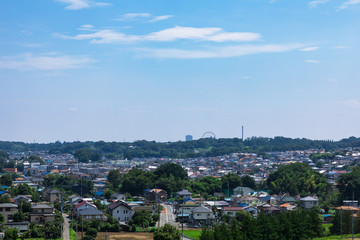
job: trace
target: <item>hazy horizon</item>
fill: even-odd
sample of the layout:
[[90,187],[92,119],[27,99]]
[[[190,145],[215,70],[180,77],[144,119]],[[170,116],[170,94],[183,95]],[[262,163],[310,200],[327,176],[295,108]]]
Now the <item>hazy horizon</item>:
[[[185,135],[183,139],[172,140],[158,141],[154,139],[138,139],[130,141],[123,139],[122,141],[108,140],[101,140],[103,139],[93,140],[89,139],[85,140],[81,140],[79,139],[67,141],[63,141],[59,139],[55,141],[45,142],[37,142],[35,138],[32,142],[28,142],[19,140],[12,140],[14,141],[6,140],[0,140],[0,141],[7,142],[22,142],[26,144],[34,144],[32,143],[41,144],[48,144],[58,142],[64,143],[65,142],[69,143],[74,142],[97,142],[101,141],[108,142],[119,142],[132,143],[136,141],[154,141],[159,143],[176,142],[180,141],[185,142]],[[267,136],[250,136],[243,139],[245,140],[248,138],[254,137],[273,138],[278,137],[282,137],[296,139],[306,139],[314,141],[339,141],[343,139],[347,139],[351,137],[357,137],[355,136],[351,136],[339,139],[312,139],[304,137],[304,138],[293,137],[281,136],[265,137]],[[223,137],[216,137],[216,139],[231,139],[236,138],[241,139],[241,137],[233,137],[229,138]],[[202,138],[203,137],[198,137],[200,138],[195,138],[192,140],[198,140]]]

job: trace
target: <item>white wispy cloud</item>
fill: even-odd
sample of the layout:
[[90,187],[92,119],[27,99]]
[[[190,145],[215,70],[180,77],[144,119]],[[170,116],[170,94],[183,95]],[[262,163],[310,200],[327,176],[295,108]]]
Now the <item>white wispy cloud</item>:
[[86,25],[81,25],[81,28],[85,28],[90,29],[94,28],[94,26],[89,24],[84,24]]
[[63,3],[67,5],[65,8],[65,9],[70,10],[78,10],[92,7],[97,6],[105,6],[112,5],[109,3],[101,2],[97,2],[89,0],[55,0],[55,1]]
[[333,78],[329,78],[328,81],[334,83],[338,82],[337,81],[337,79]]
[[150,20],[148,21],[151,22],[156,22],[168,19],[173,17],[173,15],[164,15],[162,16],[157,16]]
[[60,55],[54,53],[50,54],[42,55],[24,54],[19,56],[11,57],[0,57],[0,69],[9,69],[21,71],[42,70],[44,71],[61,70],[80,68],[89,63],[96,62],[92,59],[87,57],[79,56]]
[[139,41],[146,41],[167,42],[179,40],[187,40],[206,41],[217,42],[240,41],[238,42],[254,41],[260,39],[261,35],[257,33],[245,32],[226,32],[221,28],[201,28],[185,27],[177,26],[172,28],[166,29],[156,32],[151,33],[146,35],[128,35],[111,29],[101,30],[86,34],[79,34],[75,36],[68,36],[60,34],[54,34],[55,37],[59,37],[64,39],[83,40],[91,40],[91,43],[99,44],[112,43],[130,42]]
[[330,1],[328,0],[315,0],[308,3],[308,5],[309,8],[316,8],[318,5],[327,3],[328,2]]
[[[169,15],[155,16],[149,13],[128,13],[123,15],[119,18],[114,20],[119,21],[131,21],[142,20],[146,19],[148,23],[149,22],[156,22],[168,19],[172,17],[173,17],[173,15]],[[151,20],[148,20],[149,19]]]
[[230,46],[211,48],[203,50],[187,50],[171,48],[163,49],[139,48],[135,49],[138,57],[146,57],[166,59],[191,59],[214,58],[220,58],[237,57],[247,55],[259,54],[264,53],[275,53],[286,52],[299,49],[305,45],[299,44],[288,44],[286,45],[242,45]]
[[360,101],[355,99],[348,99],[350,100],[346,100],[338,102],[338,103],[347,107],[355,108],[359,108],[360,106]]
[[151,17],[151,14],[149,13],[129,13],[122,15],[121,18],[117,19],[114,20],[121,21],[131,21],[141,19],[147,18]]
[[343,9],[345,9],[354,5],[356,5],[360,4],[360,0],[349,0],[345,2],[338,8],[342,10]]
[[316,46],[312,46],[314,47],[308,47],[300,49],[300,51],[307,52],[312,51],[316,51],[320,48]]
[[260,34],[255,33],[243,32],[226,32],[220,28],[200,28],[186,27],[176,26],[176,27],[163,30],[149,34],[143,37],[145,40],[158,41],[174,41],[180,39],[198,40],[219,42],[234,41],[253,41],[258,39],[261,37]]
[[304,62],[311,63],[317,64],[322,62],[319,61],[319,60],[307,60]]
[[94,28],[94,26],[90,24],[83,24],[85,25],[81,25],[77,30],[84,31],[96,31]]

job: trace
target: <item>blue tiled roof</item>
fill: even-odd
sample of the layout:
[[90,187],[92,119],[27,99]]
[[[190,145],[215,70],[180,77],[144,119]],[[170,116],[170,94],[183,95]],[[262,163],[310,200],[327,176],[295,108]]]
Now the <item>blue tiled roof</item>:
[[94,193],[94,195],[99,196],[103,195],[104,193],[104,191],[98,191]]

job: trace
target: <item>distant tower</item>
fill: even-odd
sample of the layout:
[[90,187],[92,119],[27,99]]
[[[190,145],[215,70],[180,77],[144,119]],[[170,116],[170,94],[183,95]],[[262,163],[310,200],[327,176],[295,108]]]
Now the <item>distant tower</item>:
[[192,141],[193,140],[193,136],[191,135],[186,135],[185,138],[186,141]]
[[244,126],[242,126],[242,141],[244,141]]

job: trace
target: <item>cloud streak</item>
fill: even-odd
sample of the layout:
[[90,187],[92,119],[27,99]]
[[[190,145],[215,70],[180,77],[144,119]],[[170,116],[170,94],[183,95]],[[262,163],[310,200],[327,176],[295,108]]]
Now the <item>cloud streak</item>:
[[322,63],[318,60],[307,60],[304,62],[309,63],[317,64]]
[[338,8],[342,10],[352,6],[355,5],[356,5],[360,4],[360,0],[349,0],[345,2]]
[[151,22],[156,22],[165,20],[173,17],[173,15],[163,15],[161,16],[157,16],[150,20],[148,21]]
[[308,3],[308,5],[309,8],[314,8],[318,7],[318,5],[324,4],[330,1],[328,0],[315,0]]
[[320,48],[316,46],[312,47],[308,47],[300,49],[300,51],[307,52],[312,51],[316,51]]
[[31,54],[22,54],[24,55],[13,57],[4,57],[0,58],[0,69],[8,69],[22,71],[40,70],[44,71],[63,70],[71,69],[80,68],[84,67],[84,65],[95,62],[93,59],[86,57],[80,57],[65,55],[43,55],[35,56]]
[[136,20],[150,17],[152,15],[149,13],[126,13],[128,14],[124,14],[121,18],[115,20],[120,21],[132,21]]
[[75,36],[68,36],[60,34],[54,34],[55,37],[59,37],[64,39],[81,40],[91,40],[91,43],[96,44],[116,43],[129,42],[145,41],[164,42],[170,42],[178,40],[192,40],[199,41],[222,42],[236,41],[241,42],[254,41],[260,39],[261,35],[257,33],[245,32],[226,32],[221,28],[198,28],[177,26],[175,27],[166,29],[156,32],[151,33],[146,35],[129,35],[109,29],[101,30],[86,34],[79,34]]
[[121,18],[117,19],[114,20],[119,21],[134,21],[147,19],[152,18],[152,19],[146,21],[149,22],[156,22],[165,20],[173,17],[173,15],[167,15],[157,16],[153,17],[152,14],[148,13],[126,13],[128,14],[124,14]]
[[185,50],[173,48],[161,49],[139,48],[135,50],[138,57],[152,58],[167,59],[194,59],[217,58],[240,57],[240,56],[257,54],[266,53],[275,53],[286,52],[299,49],[305,45],[299,44],[288,44],[286,45],[241,45],[212,48],[204,50]]
[[103,2],[98,2],[87,0],[57,0],[55,1],[63,3],[67,5],[65,8],[65,9],[70,10],[78,10],[92,7],[99,6],[106,6],[111,5],[111,4]]

